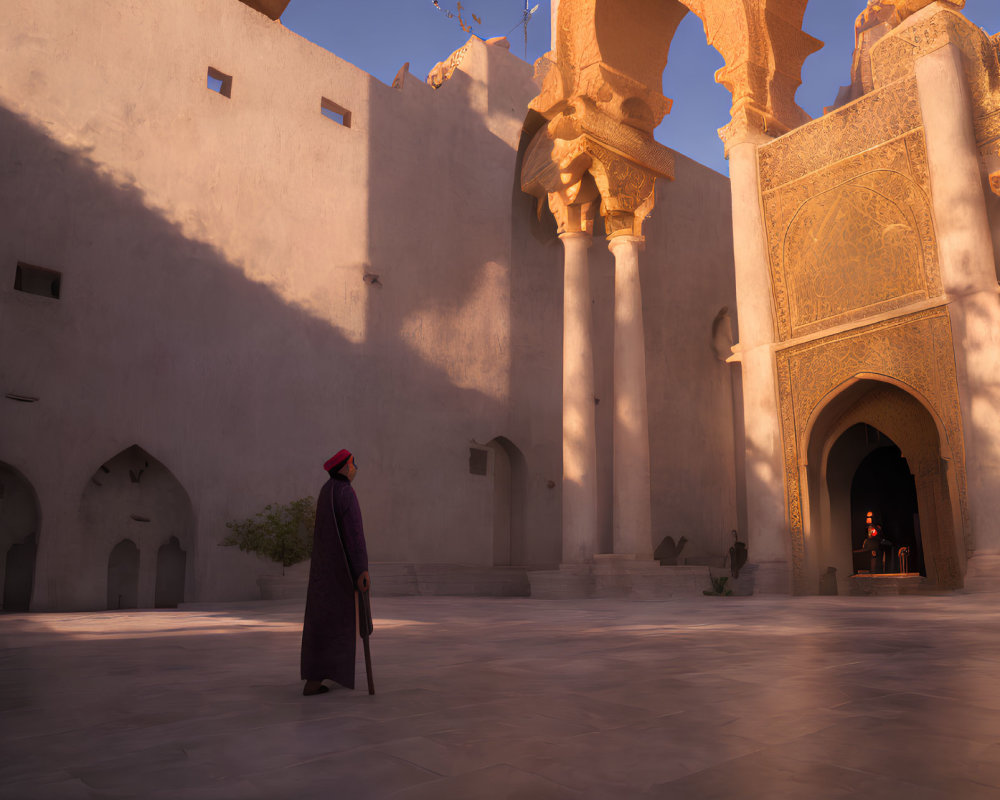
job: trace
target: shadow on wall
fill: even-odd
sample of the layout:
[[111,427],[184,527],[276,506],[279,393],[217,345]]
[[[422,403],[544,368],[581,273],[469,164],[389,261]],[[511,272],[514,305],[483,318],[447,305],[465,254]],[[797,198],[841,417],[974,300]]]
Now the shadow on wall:
[[[406,284],[387,283],[379,298],[391,297],[362,343],[352,344],[330,325],[286,303],[267,287],[249,279],[210,245],[190,239],[150,207],[136,186],[118,184],[85,154],[62,147],[21,116],[0,107],[0,158],[15,169],[0,187],[0,269],[12,273],[19,259],[62,271],[62,297],[43,307],[18,291],[0,289],[0,327],[7,341],[32,342],[32,346],[5,350],[0,369],[12,386],[44,389],[44,403],[7,406],[0,429],[31,473],[45,474],[57,462],[67,474],[88,475],[96,460],[136,440],[166,462],[189,494],[195,512],[193,541],[178,536],[182,550],[194,555],[187,565],[188,599],[252,592],[257,569],[249,559],[215,547],[227,520],[277,497],[306,493],[319,481],[313,461],[334,443],[350,439],[354,449],[374,455],[365,463],[365,492],[382,500],[366,505],[366,526],[372,560],[437,560],[455,544],[447,537],[470,539],[459,498],[444,494],[440,473],[422,468],[428,460],[453,451],[460,466],[466,453],[465,427],[498,429],[506,399],[456,385],[446,370],[418,356],[400,337],[398,319],[422,312],[429,293],[406,294]],[[122,530],[95,550],[76,547],[82,532],[69,527],[41,532],[38,564],[54,594],[41,599],[42,608],[104,608],[111,547],[133,536]],[[443,248],[440,261],[420,261],[449,267],[442,273],[411,278],[446,283],[449,275],[465,275],[466,262]],[[404,259],[414,243],[377,227],[386,257]],[[61,519],[75,518],[79,492],[41,493],[43,503],[61,503]],[[155,574],[140,579],[139,603],[155,602]],[[459,306],[474,284],[461,280],[449,296]],[[483,529],[476,546],[489,558],[491,530]],[[469,246],[465,259],[494,251]],[[444,238],[439,229],[431,239],[441,249]],[[361,288],[366,265],[358,265],[357,280]]]
[[[546,483],[560,469],[561,359],[561,268],[554,231],[536,230],[547,225],[534,223],[530,197],[520,192],[518,154],[507,140],[490,129],[509,124],[512,109],[498,108],[499,99],[514,95],[530,82],[530,71],[506,63],[509,53],[481,45],[466,58],[484,60],[489,87],[460,68],[436,91],[407,75],[400,90],[373,84],[369,122],[371,133],[369,212],[370,271],[379,275],[384,288],[368,293],[369,332],[388,339],[396,335],[402,348],[444,367],[454,383],[479,388],[453,417],[453,435],[464,429],[468,442],[502,429],[523,462],[523,502],[518,513],[532,521],[532,535],[518,551],[516,532],[509,546],[498,541],[498,505],[493,503],[493,544],[478,545],[478,563],[557,564],[561,547],[558,519],[558,495]],[[406,388],[416,406],[440,406],[437,386],[419,380]],[[385,419],[387,449],[408,437],[399,427],[406,418]],[[417,538],[435,533],[412,531],[413,522],[397,513],[391,524]],[[440,429],[426,428],[416,452],[426,452]],[[401,130],[402,119],[413,120],[412,129]],[[513,185],[512,197],[497,190]]]
[[[555,219],[546,207],[539,216],[536,198],[522,191],[520,176],[525,151],[535,133],[546,121],[537,112],[527,111],[511,179],[509,209],[510,219],[510,323],[512,334],[510,374],[511,415],[508,427],[512,446],[516,442],[550,456],[551,464],[539,463],[537,457],[525,465],[523,549],[519,558],[516,546],[511,549],[511,564],[531,564],[555,567],[562,557],[561,514],[563,275],[562,246],[558,238]],[[529,450],[525,457],[530,458],[534,451]]]

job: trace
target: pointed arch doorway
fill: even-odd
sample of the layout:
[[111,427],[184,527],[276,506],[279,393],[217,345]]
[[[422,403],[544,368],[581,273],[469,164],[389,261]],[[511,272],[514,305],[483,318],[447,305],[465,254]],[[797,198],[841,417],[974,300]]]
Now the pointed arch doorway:
[[499,435],[486,444],[493,454],[493,566],[523,565],[525,557],[525,516],[526,470],[525,459],[520,449],[509,439]]
[[[952,454],[943,439],[939,422],[923,401],[904,387],[877,378],[858,379],[834,392],[814,416],[809,432],[807,461],[803,467],[808,488],[805,541],[805,572],[815,592],[831,586],[831,566],[835,571],[838,594],[858,592],[858,577],[873,570],[870,551],[860,551],[866,535],[866,513],[871,511],[891,544],[892,557],[874,571],[898,573],[901,567],[926,578],[920,584],[933,589],[960,589],[964,572],[964,551],[954,470],[948,469]],[[906,564],[900,564],[899,548],[907,546]]]

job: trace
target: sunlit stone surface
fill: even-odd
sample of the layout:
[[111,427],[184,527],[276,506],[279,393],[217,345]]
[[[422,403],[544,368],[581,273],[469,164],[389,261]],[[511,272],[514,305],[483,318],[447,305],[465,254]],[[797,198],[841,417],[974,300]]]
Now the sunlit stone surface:
[[0,616],[0,797],[21,798],[386,798],[844,798],[995,798],[1000,796],[1000,609],[973,596],[893,598],[707,598],[644,603],[420,598],[375,598],[376,630],[372,643],[377,695],[335,689],[322,697],[302,698],[297,675],[301,606],[294,602],[216,605],[181,610]]

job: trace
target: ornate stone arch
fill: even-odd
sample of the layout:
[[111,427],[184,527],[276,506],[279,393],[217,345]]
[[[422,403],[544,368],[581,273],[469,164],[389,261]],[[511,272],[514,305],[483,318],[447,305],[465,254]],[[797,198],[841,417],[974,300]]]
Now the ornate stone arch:
[[574,205],[585,175],[590,174],[596,182],[609,236],[621,234],[641,235],[641,221],[652,209],[655,178],[673,178],[673,156],[653,139],[652,133],[672,104],[662,93],[662,75],[668,59],[670,44],[681,20],[690,10],[702,20],[708,43],[719,51],[726,63],[715,76],[732,94],[731,120],[719,132],[725,144],[757,135],[777,136],[809,120],[794,100],[805,58],[823,44],[800,29],[807,0],[561,0],[554,15],[554,50],[537,61],[535,70],[542,89],[530,106],[548,121],[529,149],[521,179],[526,192],[548,200],[559,220],[562,206]]
[[[959,546],[963,528],[955,470],[949,468],[954,457],[943,421],[928,399],[913,387],[900,380],[879,374],[859,373],[832,390],[815,406],[806,426],[800,449],[800,472],[803,491],[803,526],[800,534],[805,541],[801,548],[804,564],[796,565],[798,573],[814,571],[818,563],[817,552],[826,549],[826,562],[837,561],[829,552],[837,537],[835,518],[843,519],[843,510],[832,507],[845,498],[830,499],[837,491],[828,481],[827,469],[832,450],[846,432],[859,424],[867,425],[885,435],[898,447],[914,478],[929,579],[940,588],[960,588],[964,571],[964,548]],[[808,590],[808,581],[800,581],[800,588]]]

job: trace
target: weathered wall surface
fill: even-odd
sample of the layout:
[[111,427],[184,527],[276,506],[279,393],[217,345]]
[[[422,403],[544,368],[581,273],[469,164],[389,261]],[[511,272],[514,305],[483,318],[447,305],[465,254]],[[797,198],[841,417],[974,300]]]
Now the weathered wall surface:
[[[2,400],[1,457],[30,481],[42,511],[34,607],[101,607],[105,602],[107,552],[94,555],[85,533],[84,492],[99,467],[136,443],[167,469],[190,499],[193,531],[179,539],[187,553],[187,599],[254,597],[256,575],[278,567],[219,546],[227,520],[250,515],[267,503],[317,493],[326,456],[345,445],[359,454],[359,489],[372,560],[493,564],[494,477],[469,474],[469,448],[502,435],[524,455],[522,541],[510,546],[524,564],[555,564],[560,554],[559,478],[561,280],[558,244],[530,223],[511,221],[527,207],[516,189],[516,157],[525,107],[536,91],[529,66],[502,49],[474,41],[455,75],[436,92],[411,75],[392,89],[234,0],[202,0],[181,4],[26,0],[9,4],[0,38],[0,267],[0,333],[4,392],[39,398],[33,403]],[[685,484],[727,481],[731,465],[715,462],[725,439],[722,405],[704,395],[719,388],[720,365],[706,352],[712,316],[732,293],[725,179],[693,165],[677,182],[676,217],[704,223],[673,226],[669,212],[648,233],[650,375],[663,373],[650,405],[654,422],[654,486],[672,488],[655,500],[654,519],[677,516]],[[17,262],[61,271],[59,300],[12,290]],[[674,441],[691,447],[704,419],[711,433],[704,453],[670,455]],[[230,98],[205,88],[209,67],[233,77]],[[349,128],[321,116],[321,97],[351,111]],[[693,291],[691,338],[683,320],[654,307],[661,302],[687,306]],[[664,399],[681,382],[699,401],[680,410]],[[115,518],[108,542],[127,538],[128,520]],[[726,289],[698,283],[709,262]],[[595,271],[611,264],[602,244],[594,243]],[[156,558],[156,543],[141,544],[140,561]],[[679,381],[673,366],[703,371]],[[695,253],[687,272],[675,253]],[[699,355],[670,356],[671,343]]]

